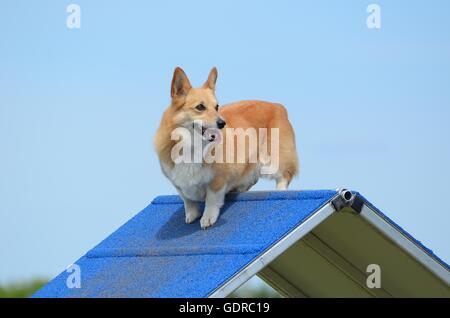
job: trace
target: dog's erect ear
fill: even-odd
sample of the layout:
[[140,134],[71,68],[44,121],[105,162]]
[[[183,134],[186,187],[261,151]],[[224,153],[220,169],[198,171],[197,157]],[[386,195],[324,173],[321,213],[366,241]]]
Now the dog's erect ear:
[[183,70],[179,67],[176,67],[175,71],[174,72],[172,81],[171,86],[171,96],[172,98],[179,97],[187,95],[188,92],[192,87],[187,76]]
[[205,88],[209,88],[213,90],[215,90],[215,87],[217,79],[218,74],[217,72],[217,68],[215,67],[213,67],[209,74],[207,81],[204,83],[203,87]]

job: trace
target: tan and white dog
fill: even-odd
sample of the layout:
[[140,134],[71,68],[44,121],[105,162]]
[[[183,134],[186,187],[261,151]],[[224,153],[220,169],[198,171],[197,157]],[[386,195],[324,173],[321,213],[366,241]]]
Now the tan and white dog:
[[[184,71],[177,67],[174,72],[171,87],[171,104],[164,113],[154,141],[163,173],[173,183],[184,202],[186,223],[191,223],[201,216],[198,203],[205,202],[205,209],[200,221],[201,227],[205,230],[217,221],[226,193],[234,191],[241,192],[249,190],[261,177],[274,178],[278,190],[286,190],[291,180],[298,172],[298,161],[295,144],[295,136],[284,107],[280,104],[258,101],[242,101],[219,107],[215,94],[217,75],[216,67],[212,69],[205,84],[198,88],[193,88]],[[174,150],[178,144],[173,132],[180,128],[184,129],[195,137],[200,135],[201,145],[213,153],[221,153],[227,160],[208,161],[202,156],[199,161],[190,162],[174,159]],[[266,169],[270,160],[277,163],[270,169]],[[184,148],[179,154],[186,155],[191,149]],[[251,147],[251,143],[255,140],[254,136],[257,140],[256,147]],[[189,148],[193,147],[191,140],[187,144]],[[244,149],[244,155],[240,157],[243,147],[249,149]],[[210,150],[212,146],[216,147],[214,151]],[[241,139],[239,133],[245,135]]]

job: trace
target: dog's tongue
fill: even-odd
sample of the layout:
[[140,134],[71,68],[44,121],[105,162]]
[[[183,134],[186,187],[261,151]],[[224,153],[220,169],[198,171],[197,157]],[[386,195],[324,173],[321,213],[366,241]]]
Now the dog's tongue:
[[209,130],[203,129],[202,128],[202,133],[206,140],[210,141],[214,140],[215,136],[215,134]]
[[209,142],[218,141],[220,142],[220,132],[219,132],[214,129],[207,129],[204,133],[204,135],[205,139],[209,141]]

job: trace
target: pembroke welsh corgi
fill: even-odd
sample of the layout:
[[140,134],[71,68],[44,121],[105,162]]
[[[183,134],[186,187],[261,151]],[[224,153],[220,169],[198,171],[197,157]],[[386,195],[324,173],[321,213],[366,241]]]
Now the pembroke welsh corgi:
[[174,71],[171,87],[171,104],[164,113],[155,137],[154,143],[163,173],[173,184],[184,202],[186,223],[191,223],[201,216],[198,202],[205,202],[205,208],[200,221],[201,228],[205,229],[213,225],[218,219],[227,192],[243,192],[248,190],[262,177],[274,179],[278,190],[286,190],[293,177],[298,174],[299,166],[293,129],[288,119],[286,109],[280,104],[254,100],[238,102],[219,107],[215,92],[217,76],[217,69],[213,67],[204,85],[194,89],[184,71],[178,67]]

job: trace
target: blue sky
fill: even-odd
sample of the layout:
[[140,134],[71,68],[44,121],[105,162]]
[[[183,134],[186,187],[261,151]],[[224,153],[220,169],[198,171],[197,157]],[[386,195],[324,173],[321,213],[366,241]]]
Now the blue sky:
[[[377,206],[445,260],[450,262],[450,213],[446,203],[449,187],[450,137],[450,3],[446,1],[280,1],[154,1],[10,1],[0,3],[0,283],[40,276],[53,277],[143,208],[157,195],[176,192],[162,175],[151,143],[162,112],[169,103],[170,81],[175,66],[183,67],[194,85],[203,83],[211,67],[218,66],[217,96],[221,104],[244,99],[259,99],[280,102],[286,106],[295,129],[302,168],[300,177],[292,183],[291,189],[320,189],[344,186],[360,191]],[[375,2],[381,6],[381,30],[366,28],[366,6]],[[81,6],[81,29],[68,29],[66,8],[72,2]],[[254,189],[274,189],[273,183],[261,181]]]

